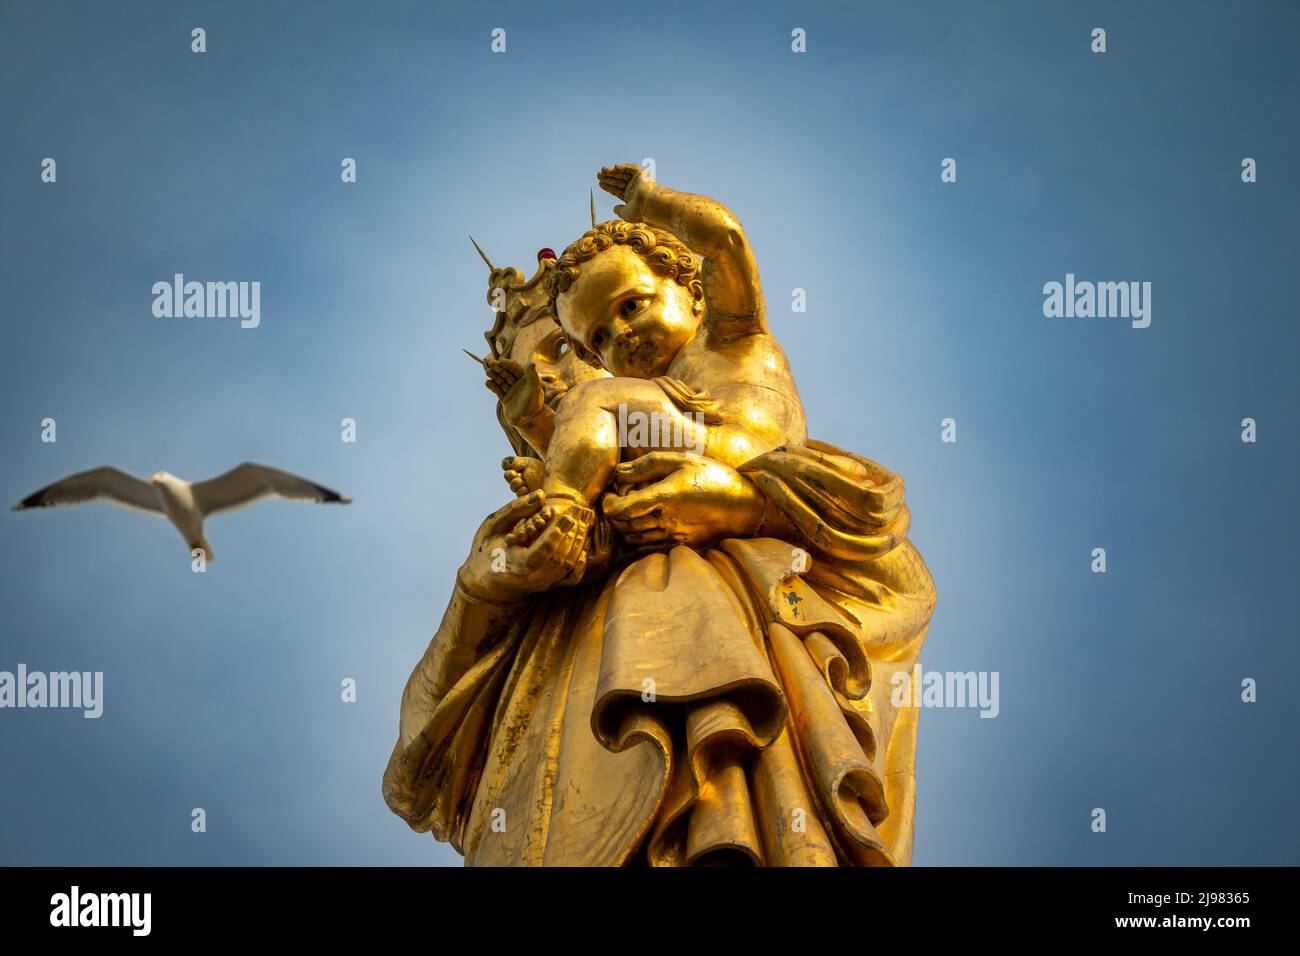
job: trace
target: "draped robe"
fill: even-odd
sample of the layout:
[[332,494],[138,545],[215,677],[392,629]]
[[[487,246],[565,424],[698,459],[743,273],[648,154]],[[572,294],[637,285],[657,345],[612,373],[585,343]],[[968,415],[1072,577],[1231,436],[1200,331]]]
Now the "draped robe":
[[761,489],[788,537],[729,538],[699,551],[683,546],[638,558],[599,580],[547,592],[506,608],[485,607],[459,585],[439,630],[405,688],[399,737],[383,779],[385,801],[413,828],[452,844],[470,865],[905,865],[910,863],[914,824],[917,711],[895,691],[894,675],[915,668],[935,601],[934,582],[908,537],[909,515],[900,478],[873,462],[818,441],[762,454],[739,469]]

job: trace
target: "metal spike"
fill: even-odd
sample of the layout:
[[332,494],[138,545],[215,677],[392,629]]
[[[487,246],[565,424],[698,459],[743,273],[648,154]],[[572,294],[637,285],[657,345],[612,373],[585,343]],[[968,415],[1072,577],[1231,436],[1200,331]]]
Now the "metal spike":
[[495,267],[487,256],[479,246],[472,236],[470,236],[471,241],[479,255],[487,265],[490,270],[495,271]]

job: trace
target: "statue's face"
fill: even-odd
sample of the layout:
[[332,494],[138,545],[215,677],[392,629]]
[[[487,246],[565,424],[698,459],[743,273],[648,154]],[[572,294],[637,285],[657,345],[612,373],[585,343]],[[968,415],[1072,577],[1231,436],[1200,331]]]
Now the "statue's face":
[[577,280],[555,300],[559,319],[568,334],[599,358],[604,367],[616,375],[647,379],[666,374],[672,360],[697,331],[701,319],[687,290],[672,280],[655,275],[641,257],[625,245],[614,245],[581,265]]
[[527,368],[530,364],[536,366],[547,404],[553,408],[563,394],[580,383],[590,379],[608,377],[608,372],[593,367],[580,359],[569,346],[559,325],[552,316],[543,316],[520,328],[516,328],[512,339],[503,351],[504,356]]

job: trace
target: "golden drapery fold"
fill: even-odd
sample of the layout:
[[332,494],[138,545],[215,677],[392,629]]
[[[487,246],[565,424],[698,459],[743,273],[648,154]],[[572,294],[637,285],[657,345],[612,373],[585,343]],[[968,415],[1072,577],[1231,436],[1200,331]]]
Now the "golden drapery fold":
[[[936,598],[929,572],[906,536],[909,518],[901,480],[878,465],[820,442],[763,455],[742,467],[798,532],[799,544],[770,537],[726,540],[700,553],[683,546],[637,559],[601,581],[539,595],[443,689],[417,672],[403,704],[403,730],[384,777],[385,799],[415,829],[453,843],[469,865],[705,865],[737,862],[764,865],[890,865],[910,863],[914,818],[915,710],[891,702],[891,676],[915,665]],[[434,640],[457,640],[454,626]]]

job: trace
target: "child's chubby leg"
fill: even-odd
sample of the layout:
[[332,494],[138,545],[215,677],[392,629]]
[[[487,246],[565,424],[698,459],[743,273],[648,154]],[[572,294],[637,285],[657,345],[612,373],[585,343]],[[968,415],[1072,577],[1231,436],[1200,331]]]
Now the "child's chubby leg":
[[566,395],[556,412],[554,432],[547,450],[547,465],[542,484],[549,506],[563,508],[564,499],[588,508],[608,486],[620,460],[636,458],[652,451],[673,450],[705,453],[707,425],[679,410],[660,387],[651,381],[627,378],[589,380]]

